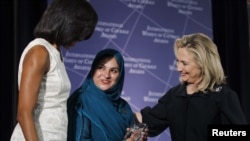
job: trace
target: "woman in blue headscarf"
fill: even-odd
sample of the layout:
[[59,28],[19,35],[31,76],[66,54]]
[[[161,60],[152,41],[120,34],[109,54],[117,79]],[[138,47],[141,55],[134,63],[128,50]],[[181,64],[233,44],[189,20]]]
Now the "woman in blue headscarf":
[[69,120],[68,129],[68,141],[78,141],[82,140],[85,141],[89,140],[94,141],[122,141],[126,133],[126,128],[130,126],[134,121],[134,116],[130,106],[125,100],[121,98],[121,93],[123,88],[124,78],[124,61],[122,55],[117,51],[113,49],[104,49],[97,54],[94,60],[89,73],[86,79],[81,86],[72,94],[68,100],[68,116]]

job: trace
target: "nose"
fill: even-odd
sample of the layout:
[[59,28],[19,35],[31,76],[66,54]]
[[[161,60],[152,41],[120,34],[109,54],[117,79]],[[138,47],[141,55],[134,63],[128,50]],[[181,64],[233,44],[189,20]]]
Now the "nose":
[[110,71],[109,70],[105,70],[103,73],[105,78],[110,78]]
[[177,62],[176,68],[177,66],[177,71],[181,72],[183,68],[183,65],[179,62]]

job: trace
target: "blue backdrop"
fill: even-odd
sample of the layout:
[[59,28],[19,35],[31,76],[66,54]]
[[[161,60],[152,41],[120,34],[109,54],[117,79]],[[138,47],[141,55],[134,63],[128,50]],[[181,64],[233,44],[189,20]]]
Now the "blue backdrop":
[[[72,91],[74,91],[84,80],[89,70],[95,54],[102,49],[107,48],[113,48],[118,50],[123,54],[125,61],[125,82],[122,97],[128,101],[135,112],[146,106],[153,106],[161,96],[173,86],[179,82],[179,75],[176,70],[175,61],[175,57],[173,51],[173,44],[175,39],[185,34],[196,32],[203,32],[212,38],[211,0],[89,0],[98,13],[99,21],[91,39],[79,43],[70,50],[63,50],[64,59],[69,76],[72,83]],[[167,128],[163,133],[158,136],[153,138],[149,138],[149,141],[171,141],[169,130]]]

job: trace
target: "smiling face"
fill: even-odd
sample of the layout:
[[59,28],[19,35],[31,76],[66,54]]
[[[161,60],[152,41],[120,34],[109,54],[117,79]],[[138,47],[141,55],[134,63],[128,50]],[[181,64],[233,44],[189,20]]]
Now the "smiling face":
[[194,57],[192,53],[188,52],[186,48],[179,48],[177,52],[177,71],[181,72],[180,73],[180,78],[182,82],[185,82],[189,84],[199,84],[202,78],[201,75],[201,70],[197,64],[195,62]]
[[108,90],[113,87],[116,83],[118,79],[120,73],[119,70],[119,66],[115,58],[113,57],[108,57],[110,58],[106,58],[101,61],[100,62],[95,69],[93,76],[93,80],[96,86],[100,89],[104,91]]

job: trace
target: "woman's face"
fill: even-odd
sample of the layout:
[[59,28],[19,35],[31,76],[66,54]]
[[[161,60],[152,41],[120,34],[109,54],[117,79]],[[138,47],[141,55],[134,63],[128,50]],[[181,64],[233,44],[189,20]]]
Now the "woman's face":
[[201,70],[195,62],[194,57],[192,53],[188,52],[186,48],[179,48],[177,54],[177,71],[181,72],[180,73],[180,77],[183,82],[187,82],[189,84],[199,84],[202,78],[201,75]]
[[107,58],[101,61],[98,65],[94,72],[93,79],[94,82],[96,86],[100,89],[104,91],[108,90],[113,87],[116,83],[118,79],[120,73],[119,71],[119,67],[117,62],[115,58],[113,57],[111,58]]

